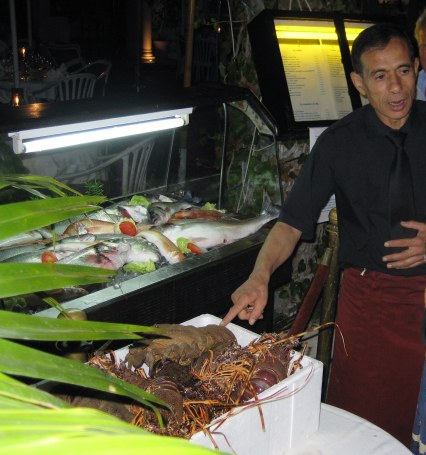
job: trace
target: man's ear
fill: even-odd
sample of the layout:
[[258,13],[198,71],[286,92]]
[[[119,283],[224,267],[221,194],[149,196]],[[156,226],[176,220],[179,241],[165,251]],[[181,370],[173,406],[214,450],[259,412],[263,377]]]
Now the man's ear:
[[418,76],[419,68],[420,64],[419,59],[417,56],[414,61],[414,69],[416,77]]
[[366,91],[364,85],[363,80],[361,75],[355,72],[351,72],[351,74],[350,74],[352,82],[361,95],[365,97],[366,95]]

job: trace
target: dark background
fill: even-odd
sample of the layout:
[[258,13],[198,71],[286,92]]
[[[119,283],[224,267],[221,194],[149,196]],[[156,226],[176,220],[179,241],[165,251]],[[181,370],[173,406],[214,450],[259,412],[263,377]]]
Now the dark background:
[[[185,54],[188,0],[145,0],[151,11],[153,51],[156,58],[154,66],[141,65],[140,55],[142,20],[142,0],[14,0],[16,12],[18,44],[24,45],[28,38],[27,7],[30,3],[33,43],[78,43],[86,60],[109,59],[113,64],[109,84],[113,88],[125,88],[133,91],[145,86],[157,85],[182,86]],[[199,82],[220,80],[219,62],[232,69],[232,59],[226,58],[226,51],[230,46],[228,3],[223,0],[196,0],[192,86]],[[407,29],[412,33],[417,16],[426,6],[426,0],[355,0],[351,1],[323,0],[309,0],[312,7],[318,7],[323,11],[341,11],[365,14],[399,16],[407,25]],[[238,25],[250,19],[255,13],[251,9],[260,2],[230,0],[235,36],[238,36]],[[0,0],[0,40],[10,45],[11,38],[10,25],[9,0]],[[290,2],[263,0],[265,8],[281,9]],[[199,55],[197,44],[209,42],[209,55]],[[167,47],[165,51],[156,46],[159,40],[166,42]],[[221,23],[223,31],[219,34],[215,29],[215,22]],[[250,79],[248,69],[244,69],[244,76]],[[246,13],[241,21],[239,10]],[[227,83],[234,83],[233,79],[228,76]],[[205,59],[197,66],[199,58]]]
[[[112,60],[111,83],[133,87],[138,83],[136,71],[141,43],[142,13],[142,0],[30,0],[33,43],[78,43],[86,60],[107,59]],[[187,0],[149,0],[145,2],[150,7],[152,27],[153,51],[156,58],[156,74],[151,77],[144,70],[145,79],[151,79],[152,84],[171,83],[181,86],[184,62],[187,21]],[[220,16],[221,0],[196,0],[196,35],[215,35],[214,27],[202,25]],[[28,39],[27,0],[15,0],[18,45],[25,45]],[[0,0],[0,40],[10,45],[11,40],[9,0]],[[157,40],[167,41],[167,51],[155,48]]]

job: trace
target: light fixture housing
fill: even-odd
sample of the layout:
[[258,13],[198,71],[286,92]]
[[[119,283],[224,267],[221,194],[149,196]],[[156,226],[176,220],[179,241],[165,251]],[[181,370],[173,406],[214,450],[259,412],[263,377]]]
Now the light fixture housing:
[[189,116],[192,112],[193,108],[180,109],[112,118],[76,123],[18,131],[9,133],[13,141],[13,150],[17,154],[37,152],[60,149],[66,147],[141,134],[184,126],[189,123]]
[[[277,21],[275,25],[276,36],[278,40],[299,40],[303,43],[303,40],[327,40],[330,42],[338,43],[338,36],[334,24],[330,23],[325,23],[324,25],[312,24],[289,24],[284,21]],[[357,24],[353,25],[349,24],[345,29],[346,38],[349,42],[353,42],[354,40],[366,27],[361,24]]]

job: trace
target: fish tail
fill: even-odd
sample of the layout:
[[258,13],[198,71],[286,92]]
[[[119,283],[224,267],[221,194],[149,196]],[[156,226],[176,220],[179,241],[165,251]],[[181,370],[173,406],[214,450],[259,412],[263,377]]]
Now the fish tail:
[[274,204],[273,203],[270,196],[269,195],[265,190],[263,193],[263,201],[262,206],[261,215],[265,215],[270,217],[273,218],[278,217],[280,211],[280,207]]

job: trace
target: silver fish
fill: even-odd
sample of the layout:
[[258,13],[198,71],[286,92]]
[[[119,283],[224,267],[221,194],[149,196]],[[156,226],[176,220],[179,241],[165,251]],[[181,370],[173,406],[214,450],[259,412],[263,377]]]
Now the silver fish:
[[[31,244],[27,245],[17,246],[12,246],[5,248],[0,248],[0,262],[15,262],[12,260],[8,260],[19,255],[27,254],[28,255],[34,255],[37,251],[45,249],[45,245],[41,244]],[[20,261],[15,261],[18,262]]]
[[211,248],[219,245],[231,243],[243,238],[256,232],[264,225],[278,216],[278,209],[274,207],[266,210],[256,217],[244,220],[217,221],[201,220],[183,220],[179,222],[170,223],[154,228],[159,230],[176,245],[177,239],[181,237],[187,239],[196,245],[201,248]]
[[185,256],[174,243],[160,232],[155,230],[146,230],[138,233],[137,237],[142,237],[150,242],[156,246],[161,254],[167,261],[168,263],[173,264],[181,262],[185,259]]
[[112,248],[102,243],[97,243],[97,244],[86,248],[68,255],[55,263],[60,264],[64,264],[81,265],[93,267],[97,267],[106,269],[117,270],[124,265],[128,254],[129,246],[124,245],[120,248],[116,247]]
[[146,262],[150,260],[157,263],[160,259],[160,253],[153,248],[145,241],[135,238],[129,238],[125,240],[111,241],[101,242],[77,252],[71,254],[56,262],[58,263],[67,264],[83,265],[103,268],[117,270],[127,263],[134,262]]
[[34,231],[30,231],[25,233],[18,234],[12,237],[9,237],[0,241],[0,247],[8,247],[13,245],[29,243],[32,243],[43,239],[43,237],[40,232],[39,232],[35,230]]
[[56,223],[53,227],[56,233],[56,234],[60,235],[64,233],[70,225],[88,219],[104,222],[114,223],[118,223],[122,216],[118,208],[114,206],[115,207],[110,208],[100,209],[90,213],[76,216],[60,222]]
[[[25,252],[9,257],[6,259],[2,260],[2,262],[7,263],[41,263],[42,259],[43,253],[47,251],[46,247],[41,249],[37,249],[30,251]],[[56,252],[55,255],[57,259],[61,259],[65,257],[71,253],[68,252]]]
[[57,259],[56,263],[65,264],[83,265],[117,270],[125,264],[132,262],[145,262],[150,260],[154,262],[160,261],[161,255],[159,251],[148,243],[145,239],[133,237],[123,236],[117,237],[112,240],[99,241],[95,236],[82,236],[89,241],[78,241],[78,237],[63,240],[49,246],[41,245],[33,245],[31,251],[22,252],[6,258],[1,262],[40,263],[45,252],[53,253]]
[[150,219],[147,207],[139,205],[131,206],[133,205],[119,205],[118,208],[122,217],[130,218],[136,223],[148,223]]
[[195,206],[187,201],[181,200],[182,201],[168,202],[156,202],[149,205],[148,210],[150,217],[151,222],[155,225],[166,223],[176,212],[193,207]]
[[12,246],[5,248],[0,248],[0,262],[10,260],[7,262],[38,262],[38,259],[44,251],[56,252],[71,252],[83,249],[95,243],[96,237],[90,233],[86,235],[69,237],[58,239],[54,242],[50,242],[46,243],[46,240],[42,240],[35,243],[28,244],[26,245]]
[[137,237],[130,237],[122,241],[129,244],[131,246],[127,260],[127,263],[134,262],[145,262],[149,260],[153,261],[155,263],[159,262],[161,258],[161,254],[157,248],[152,246],[146,239],[142,239]]

